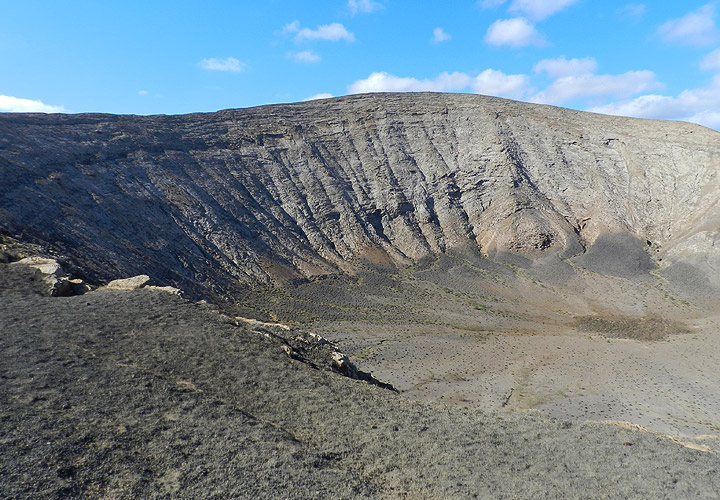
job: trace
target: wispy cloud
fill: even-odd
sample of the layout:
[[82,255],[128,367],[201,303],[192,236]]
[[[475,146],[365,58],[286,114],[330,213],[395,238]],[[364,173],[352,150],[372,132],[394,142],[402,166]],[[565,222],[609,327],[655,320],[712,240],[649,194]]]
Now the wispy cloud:
[[540,61],[534,65],[533,70],[536,73],[543,73],[552,78],[557,78],[569,76],[574,76],[583,74],[594,73],[597,69],[597,63],[593,57],[587,57],[580,59],[574,58],[569,60],[564,56],[561,57],[552,59],[545,59]]
[[592,108],[591,111],[608,114],[645,118],[683,120],[695,123],[720,130],[720,75],[716,75],[710,84],[703,87],[685,90],[675,97],[655,94],[644,95],[631,100],[626,100]]
[[433,30],[433,36],[431,40],[434,43],[441,43],[450,40],[452,37],[448,34],[444,32],[443,28],[438,27]]
[[229,57],[225,58],[213,58],[203,59],[199,65],[204,69],[212,71],[239,72],[244,71],[246,65],[234,57]]
[[552,82],[548,87],[531,97],[532,102],[547,104],[561,104],[578,99],[605,97],[624,98],[649,90],[663,87],[656,79],[653,71],[643,70],[641,71],[631,71],[618,75],[607,75],[585,74],[561,77]]
[[310,101],[314,100],[325,99],[335,97],[331,94],[329,93],[320,93],[315,95],[302,100],[305,101]]
[[487,9],[493,8],[497,7],[506,3],[506,0],[480,0],[478,3],[482,8]]
[[297,33],[300,29],[300,21],[296,20],[292,22],[287,24],[282,28],[281,33],[284,34],[290,34]]
[[316,63],[321,61],[321,57],[312,50],[290,53],[290,57],[297,63],[310,64]]
[[623,6],[617,10],[619,15],[624,18],[637,18],[642,17],[645,13],[647,9],[645,4],[637,4],[631,3]]
[[540,60],[533,68],[535,75],[543,74],[551,79],[550,83],[538,91],[530,74],[507,74],[497,69],[486,69],[478,73],[452,72],[443,72],[433,78],[420,79],[413,77],[402,77],[384,72],[374,72],[364,79],[357,80],[348,87],[349,93],[384,92],[418,92],[422,91],[449,92],[468,91],[476,93],[522,100],[545,104],[561,105],[572,102],[598,103],[612,99],[626,99],[644,92],[664,87],[656,78],[654,73],[648,70],[630,71],[620,74],[595,74],[598,65],[594,58],[589,57],[568,59],[564,57]]
[[315,29],[303,28],[301,30],[299,21],[295,21],[284,26],[282,30],[283,34],[288,34],[295,33],[294,41],[299,42],[309,40],[340,41],[338,40],[352,41],[356,40],[353,33],[349,32],[341,23],[333,23],[319,26]]
[[469,76],[464,73],[443,73],[432,79],[419,80],[413,77],[400,77],[383,72],[374,72],[367,78],[355,82],[349,86],[350,93],[387,92],[434,91],[456,91],[468,86],[471,80]]
[[371,0],[348,0],[347,6],[350,11],[353,15],[360,13],[371,13],[375,11],[383,9],[383,5],[381,3]]
[[508,10],[514,12],[526,15],[536,20],[541,20],[551,16],[560,11],[579,1],[580,0],[513,0]]
[[[538,21],[547,18],[577,2],[580,0],[512,0],[508,8],[509,12],[526,16]],[[486,9],[495,8],[505,4],[507,0],[480,0],[479,5]]]
[[474,78],[471,83],[472,90],[476,93],[517,99],[521,99],[525,94],[528,88],[529,80],[527,76],[522,74],[514,74],[509,75],[497,70],[487,69]]
[[0,112],[32,112],[55,113],[66,112],[64,106],[48,105],[38,100],[33,100],[20,98],[4,95],[0,95]]
[[470,88],[473,92],[506,97],[519,98],[525,93],[528,78],[524,75],[507,75],[503,72],[491,69],[487,69],[474,77],[466,73],[460,72],[449,73],[445,72],[440,74],[434,78],[421,80],[413,77],[400,77],[383,72],[372,73],[368,78],[354,82],[349,87],[350,93],[386,92],[410,92],[431,91],[438,92],[459,91]]
[[665,42],[684,45],[699,46],[707,46],[716,43],[720,38],[720,33],[715,24],[715,5],[711,3],[703,6],[696,10],[691,12],[680,18],[669,20],[658,28],[657,33]]
[[495,21],[488,29],[484,38],[485,42],[491,45],[516,47],[535,46],[544,46],[548,44],[542,35],[525,18],[515,18]]
[[700,61],[699,65],[700,69],[713,71],[714,70],[720,70],[720,49],[716,49],[707,55]]

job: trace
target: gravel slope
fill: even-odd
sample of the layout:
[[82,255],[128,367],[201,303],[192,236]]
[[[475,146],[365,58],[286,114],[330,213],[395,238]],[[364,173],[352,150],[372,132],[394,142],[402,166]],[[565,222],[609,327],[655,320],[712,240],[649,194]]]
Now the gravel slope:
[[655,434],[569,420],[550,420],[535,413],[487,412],[411,402],[389,391],[293,360],[284,354],[278,341],[248,327],[239,327],[204,304],[189,303],[169,294],[148,290],[129,292],[94,291],[78,297],[48,298],[33,293],[32,273],[22,266],[0,264],[0,498],[551,498],[719,498],[720,462],[717,455],[683,447]]

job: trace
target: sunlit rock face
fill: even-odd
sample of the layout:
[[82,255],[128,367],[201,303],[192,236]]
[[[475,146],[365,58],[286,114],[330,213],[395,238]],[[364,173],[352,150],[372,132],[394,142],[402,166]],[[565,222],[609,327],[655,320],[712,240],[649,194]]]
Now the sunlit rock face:
[[[443,253],[531,263],[556,256],[605,273],[646,272],[658,267],[680,278],[694,273],[712,286],[720,285],[720,134],[691,124],[611,117],[474,95],[418,93],[362,95],[302,103],[176,116],[155,116],[0,114],[0,231],[51,246],[71,260],[81,262],[91,278],[102,281],[142,274],[197,295],[231,296],[239,287],[336,272],[353,272],[361,262],[400,268]],[[625,266],[613,262],[614,255],[631,259]]]

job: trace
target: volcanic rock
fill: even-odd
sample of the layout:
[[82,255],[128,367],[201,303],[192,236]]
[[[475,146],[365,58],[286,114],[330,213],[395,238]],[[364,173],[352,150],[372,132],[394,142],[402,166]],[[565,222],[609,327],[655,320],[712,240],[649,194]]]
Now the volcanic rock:
[[246,284],[281,283],[289,279],[355,271],[358,261],[400,268],[439,254],[478,255],[520,263],[557,255],[563,259],[581,254],[598,242],[592,261],[605,270],[609,254],[634,248],[639,272],[659,265],[668,276],[698,273],[711,286],[720,286],[720,246],[716,245],[720,223],[720,137],[717,132],[690,124],[611,117],[474,95],[418,94],[358,95],[329,100],[179,116],[153,116],[0,114],[0,230],[50,245],[77,262],[87,262],[89,275],[99,282],[120,275],[150,274],[163,285],[172,285],[198,296],[232,296]]
[[150,278],[146,275],[140,275],[129,278],[117,279],[112,281],[107,284],[105,288],[109,290],[118,290],[129,291],[136,290],[142,288],[146,286],[150,283]]

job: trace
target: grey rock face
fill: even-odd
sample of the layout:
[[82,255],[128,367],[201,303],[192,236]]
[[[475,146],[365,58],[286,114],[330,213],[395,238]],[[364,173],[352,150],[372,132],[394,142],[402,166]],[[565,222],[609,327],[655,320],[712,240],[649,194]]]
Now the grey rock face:
[[[606,233],[645,242],[654,260],[638,258],[642,269],[655,262],[705,268],[720,277],[720,134],[695,125],[604,116],[474,95],[414,94],[374,94],[303,103],[177,116],[51,115],[0,114],[0,230],[47,244],[89,267],[89,275],[101,281],[147,273],[159,281],[199,295],[229,295],[243,285],[351,270],[358,260],[402,266],[439,253],[513,255],[536,260],[556,251],[562,257],[578,256]],[[600,239],[600,254],[608,242]]]

